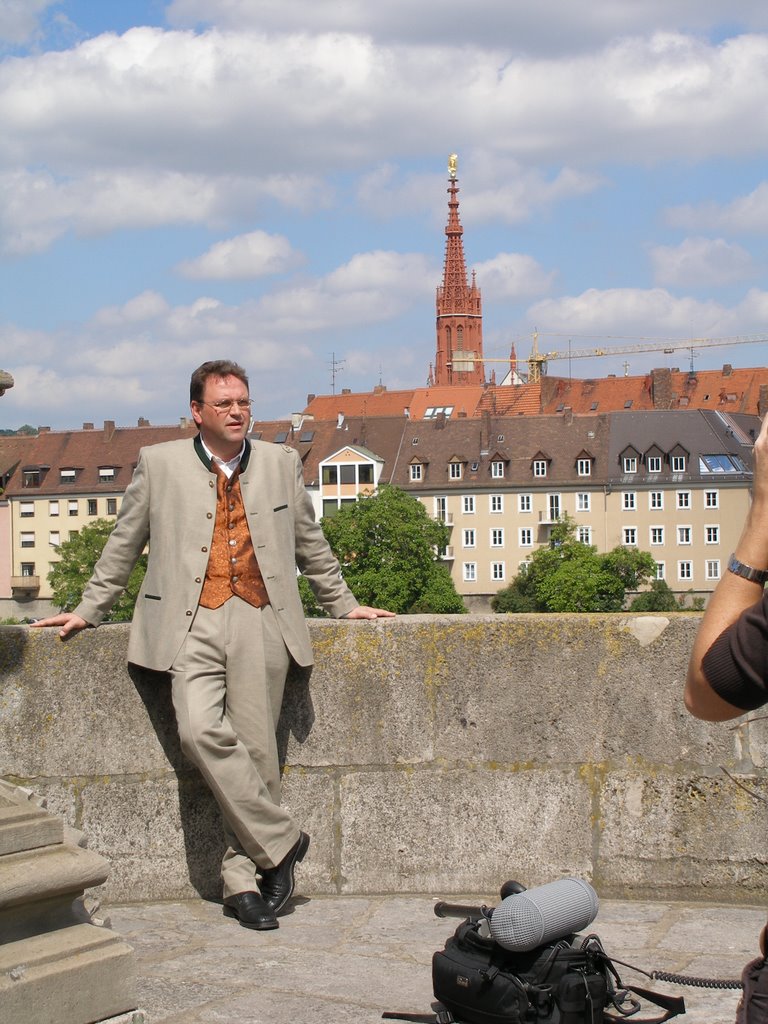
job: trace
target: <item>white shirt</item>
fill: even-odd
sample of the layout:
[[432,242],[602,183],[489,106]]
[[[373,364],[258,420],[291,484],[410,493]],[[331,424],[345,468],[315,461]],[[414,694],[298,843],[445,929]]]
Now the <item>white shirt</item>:
[[244,453],[245,449],[246,441],[244,440],[241,448],[235,457],[227,461],[225,461],[212,453],[206,444],[201,433],[200,438],[204,451],[213,464],[218,465],[229,480],[237,468]]

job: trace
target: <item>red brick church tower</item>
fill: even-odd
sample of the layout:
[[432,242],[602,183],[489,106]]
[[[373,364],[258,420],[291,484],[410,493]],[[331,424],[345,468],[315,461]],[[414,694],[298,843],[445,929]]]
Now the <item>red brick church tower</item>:
[[443,284],[437,288],[436,307],[437,348],[434,367],[430,373],[430,383],[436,385],[483,384],[485,380],[482,341],[482,321],[481,296],[473,270],[471,286],[467,284],[467,273],[462,240],[463,230],[460,222],[457,177],[457,158],[455,154],[449,158],[449,212],[446,230],[446,243]]

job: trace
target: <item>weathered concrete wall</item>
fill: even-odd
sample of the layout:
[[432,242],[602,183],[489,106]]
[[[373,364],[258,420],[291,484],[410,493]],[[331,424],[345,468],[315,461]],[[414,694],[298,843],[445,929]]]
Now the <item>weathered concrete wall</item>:
[[[283,797],[314,841],[300,874],[301,890],[314,893],[492,892],[510,876],[532,886],[569,873],[590,879],[602,896],[763,900],[768,892],[766,809],[768,738],[765,720],[712,725],[689,718],[681,703],[682,682],[699,615],[412,617],[373,623],[312,622],[317,662],[311,681],[295,678],[289,682],[280,733],[286,760]],[[0,628],[0,776],[33,789],[113,862],[105,894],[114,900],[218,894],[217,866],[221,848],[217,811],[202,781],[179,753],[166,679],[125,669],[127,626],[104,626],[63,645],[52,631]]]

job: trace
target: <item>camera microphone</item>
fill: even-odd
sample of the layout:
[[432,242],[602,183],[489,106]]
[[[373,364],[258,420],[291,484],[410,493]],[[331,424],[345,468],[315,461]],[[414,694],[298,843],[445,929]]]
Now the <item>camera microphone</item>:
[[[557,940],[587,927],[597,916],[599,902],[596,892],[589,883],[576,878],[564,878],[557,881],[506,896],[495,909],[490,920],[490,931],[493,938],[500,946],[515,952],[528,951],[553,940]],[[513,883],[505,883],[502,889],[507,889]]]

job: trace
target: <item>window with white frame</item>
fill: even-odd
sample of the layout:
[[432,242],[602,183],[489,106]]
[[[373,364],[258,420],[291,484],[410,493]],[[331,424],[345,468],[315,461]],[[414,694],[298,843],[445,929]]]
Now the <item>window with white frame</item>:
[[463,578],[464,582],[475,582],[477,578],[477,563],[473,562],[463,562]]
[[654,510],[662,510],[664,507],[664,495],[663,491],[658,491],[654,490],[649,492],[649,509]]
[[710,509],[714,509],[719,508],[719,491],[715,490],[708,490],[704,492],[704,500],[705,508]]
[[21,501],[19,504],[19,511],[20,517],[25,518],[34,517],[35,511],[35,503],[32,501]]
[[666,576],[665,562],[661,561],[656,561],[656,569],[655,578],[658,580],[664,580]]
[[655,546],[664,544],[664,526],[652,526],[649,528],[650,540],[650,544]]
[[591,496],[589,492],[578,492],[576,496],[576,508],[577,512],[588,512],[591,508]]
[[60,531],[49,531],[49,546],[59,546],[61,542],[60,537]]
[[493,494],[489,496],[489,509],[491,514],[499,514],[504,512],[504,496],[500,494]]
[[35,532],[21,532],[20,537],[20,546],[24,548],[35,547]]
[[679,455],[671,457],[671,468],[673,473],[681,473],[685,472],[686,466],[686,457],[683,455]]
[[678,544],[685,545],[691,545],[692,530],[691,526],[685,525],[678,525],[677,530],[677,536]]
[[465,548],[474,548],[476,545],[476,532],[474,528],[469,529],[464,529],[462,532],[462,546]]
[[529,493],[522,493],[518,495],[518,511],[522,513],[530,513],[532,510],[532,495]]
[[462,479],[463,471],[462,463],[458,462],[453,462],[449,464],[449,478],[455,480]]
[[682,581],[689,581],[693,579],[693,563],[689,560],[678,561],[678,579]]
[[494,582],[500,582],[505,580],[505,563],[502,561],[491,562],[491,580]]
[[705,525],[704,529],[705,531],[705,543],[708,545],[714,545],[720,543],[719,525]]
[[720,560],[716,559],[707,559],[705,565],[706,580],[720,580]]
[[532,546],[533,542],[533,533],[532,528],[527,527],[519,528],[519,546]]
[[491,474],[492,478],[498,479],[504,477],[504,462],[500,460],[495,460],[491,462]]
[[35,563],[27,562],[22,562],[20,567],[21,569],[21,577],[31,577],[35,576]]
[[474,514],[476,509],[475,499],[475,495],[465,495],[462,499],[462,505],[463,513],[468,514]]
[[77,473],[76,469],[72,468],[62,468],[60,471],[60,483],[71,483],[75,481]]
[[624,511],[634,511],[637,507],[637,496],[636,492],[623,492],[622,497],[622,506]]
[[98,473],[100,482],[109,482],[113,480],[115,476],[115,467],[99,467]]
[[676,491],[676,504],[678,509],[687,509],[691,507],[691,496],[690,491]]
[[71,516],[78,516],[78,499],[73,499],[68,501],[68,514]]
[[117,515],[117,498],[106,498],[107,510],[107,515]]
[[549,494],[547,497],[547,503],[549,519],[553,521],[558,520],[561,514],[561,498],[560,494]]
[[434,501],[434,517],[441,522],[446,522],[447,518],[447,496],[435,496]]
[[504,547],[504,528],[492,528],[490,532],[490,543],[491,547]]
[[581,477],[586,477],[591,475],[591,459],[585,458],[581,458],[577,460],[577,474]]
[[637,527],[623,527],[623,544],[626,546],[637,546]]
[[591,545],[592,541],[592,528],[589,526],[579,526],[577,529],[576,535],[578,542],[587,545]]
[[647,470],[649,474],[657,474],[661,472],[662,466],[662,460],[660,456],[649,456],[647,459]]
[[418,463],[414,463],[410,465],[410,480],[414,482],[422,480],[423,476],[423,468],[422,464]]
[[546,477],[547,473],[547,462],[544,460],[534,460],[533,465],[533,473],[534,477]]
[[54,517],[59,516],[59,500],[49,500],[49,516]]
[[637,472],[637,456],[625,456],[623,459],[623,469],[625,474],[633,474]]

